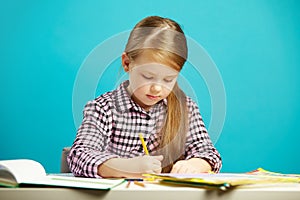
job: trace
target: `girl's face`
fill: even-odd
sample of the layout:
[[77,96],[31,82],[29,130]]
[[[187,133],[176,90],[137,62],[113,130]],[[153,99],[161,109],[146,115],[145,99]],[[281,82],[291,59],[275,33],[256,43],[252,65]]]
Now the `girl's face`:
[[128,87],[132,99],[143,108],[146,110],[148,110],[154,105],[161,100],[166,98],[172,90],[176,82],[178,74],[179,72],[169,66],[164,65],[160,63],[154,62],[146,55],[142,55],[137,59],[133,62],[130,63],[128,71],[129,75],[129,81],[130,83]]

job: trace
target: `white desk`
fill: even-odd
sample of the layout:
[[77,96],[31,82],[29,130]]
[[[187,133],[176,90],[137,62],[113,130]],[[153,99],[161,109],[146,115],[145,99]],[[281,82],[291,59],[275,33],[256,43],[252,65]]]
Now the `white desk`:
[[17,200],[21,199],[28,200],[42,199],[47,200],[78,200],[98,200],[102,199],[107,200],[129,199],[131,200],[135,199],[142,200],[168,200],[166,199],[175,200],[223,200],[227,199],[236,200],[259,200],[263,199],[278,200],[300,200],[300,184],[287,184],[275,185],[271,187],[257,188],[240,188],[224,192],[201,189],[197,188],[164,186],[155,184],[147,184],[143,187],[131,183],[130,187],[126,188],[126,183],[125,183],[109,191],[103,191],[79,189],[61,188],[0,188],[0,200]]

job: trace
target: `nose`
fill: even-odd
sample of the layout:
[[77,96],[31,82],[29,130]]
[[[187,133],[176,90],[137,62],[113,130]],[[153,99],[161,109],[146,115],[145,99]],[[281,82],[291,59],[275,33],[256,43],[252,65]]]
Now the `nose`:
[[150,91],[155,94],[159,93],[162,89],[162,86],[158,84],[152,84],[150,88]]

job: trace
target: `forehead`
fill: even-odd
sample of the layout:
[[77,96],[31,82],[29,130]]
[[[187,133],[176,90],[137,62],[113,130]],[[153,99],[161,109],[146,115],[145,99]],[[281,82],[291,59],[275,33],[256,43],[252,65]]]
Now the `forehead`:
[[133,72],[138,72],[147,73],[152,75],[163,76],[176,76],[178,75],[178,71],[169,66],[159,63],[155,62],[151,62],[149,63],[139,64],[135,64],[133,68],[132,69]]
[[135,65],[143,65],[151,63],[155,63],[158,65],[166,66],[171,68],[177,71],[180,71],[181,67],[175,62],[176,58],[174,55],[169,52],[167,52],[160,50],[146,49],[141,52],[135,57],[133,61]]

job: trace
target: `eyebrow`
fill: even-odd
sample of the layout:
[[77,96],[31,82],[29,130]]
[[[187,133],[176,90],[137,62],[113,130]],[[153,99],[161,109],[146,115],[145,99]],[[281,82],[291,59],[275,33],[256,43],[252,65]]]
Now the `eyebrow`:
[[[173,78],[179,75],[177,74],[171,74],[169,75],[164,76],[167,78]],[[146,73],[150,75],[154,75],[152,76],[158,75],[158,74],[150,72],[151,71],[144,71],[141,73]]]
[[174,75],[176,74],[172,75],[166,76],[166,78],[174,78],[179,75]]

